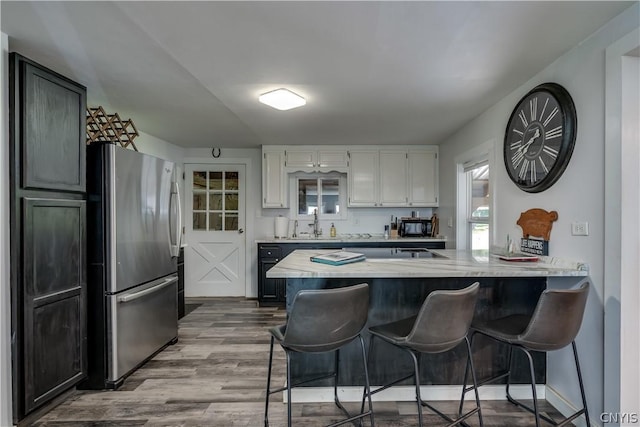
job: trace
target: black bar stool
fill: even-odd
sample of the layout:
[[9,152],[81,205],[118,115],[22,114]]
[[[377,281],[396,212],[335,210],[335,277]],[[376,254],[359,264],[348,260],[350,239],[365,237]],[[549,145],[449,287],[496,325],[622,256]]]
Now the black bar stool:
[[[418,314],[409,318],[386,324],[370,327],[371,338],[369,350],[369,359],[373,352],[374,338],[379,338],[386,342],[404,350],[411,355],[415,372],[372,391],[371,394],[375,394],[412,377],[415,378],[416,399],[418,410],[419,425],[423,426],[422,406],[425,406],[449,422],[448,426],[458,425],[477,412],[481,426],[483,426],[479,397],[476,392],[476,407],[463,415],[461,410],[455,420],[421,399],[420,395],[419,364],[420,353],[440,353],[451,350],[465,340],[468,356],[468,364],[471,368],[473,382],[475,385],[475,372],[471,358],[470,347],[467,335],[474,313],[479,284],[476,282],[462,290],[437,290],[430,293],[425,300]],[[361,406],[364,408],[364,398]]]
[[[466,388],[467,372],[465,372],[464,387],[460,404],[462,408],[466,391],[475,390],[477,396],[477,387],[502,379],[507,378],[506,391],[508,400],[535,415],[536,426],[540,427],[540,418],[554,425],[565,426],[584,413],[587,426],[590,426],[584,388],[575,340],[581,325],[590,284],[586,282],[577,288],[566,290],[544,290],[532,315],[513,315],[489,321],[474,321],[471,327],[471,344],[476,334],[481,334],[503,343],[509,345],[508,362],[507,371],[473,386]],[[547,352],[562,349],[570,344],[572,345],[583,405],[582,409],[558,423],[545,415],[539,413],[536,394],[535,373],[531,351]],[[531,376],[533,400],[533,408],[513,398],[509,393],[512,353],[513,348],[521,350],[527,357]]]
[[[287,389],[287,414],[288,426],[291,426],[291,388],[314,381],[334,377],[334,402],[345,413],[348,418],[330,425],[337,426],[369,416],[372,427],[375,425],[370,394],[366,354],[361,332],[367,321],[369,302],[369,288],[367,283],[342,288],[321,290],[302,290],[297,293],[292,304],[290,315],[286,324],[270,329],[271,339],[264,422],[265,427],[269,425],[268,420],[269,396]],[[337,385],[339,365],[339,349],[357,338],[360,340],[365,377],[364,393],[369,397],[369,410],[364,412],[364,403],[360,414],[354,416],[350,415],[340,402],[337,393]],[[321,353],[335,351],[335,368],[333,373],[301,381],[295,384],[291,383],[290,353],[294,352],[311,353]],[[273,349],[276,339],[286,353],[287,371],[286,387],[270,390]]]

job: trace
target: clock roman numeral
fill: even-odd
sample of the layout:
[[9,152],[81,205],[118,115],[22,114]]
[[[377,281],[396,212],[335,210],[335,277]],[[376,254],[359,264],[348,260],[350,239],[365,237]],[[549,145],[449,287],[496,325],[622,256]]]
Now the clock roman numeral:
[[549,98],[547,98],[544,103],[543,108],[540,114],[540,118],[544,117],[544,115],[546,108],[548,104]]
[[[558,111],[558,107],[554,107],[554,108],[551,112],[547,118],[543,123],[543,125],[545,128],[554,117],[555,117],[559,110]],[[541,117],[542,119],[542,116]]]
[[516,169],[519,165],[522,160],[523,160],[524,156],[524,154],[522,150],[518,150],[512,157],[511,161],[513,165],[514,169]]
[[538,159],[540,162],[543,170],[547,175],[549,172],[549,170],[541,157],[539,157]]
[[531,182],[535,182],[537,181],[536,164],[535,158],[531,163],[530,175],[531,179],[530,177]]
[[536,121],[537,117],[537,98],[534,98],[529,101],[530,108],[530,112],[531,122]]
[[559,126],[545,133],[545,140],[547,140],[557,138],[561,136],[562,134],[562,126]]
[[545,153],[554,159],[557,158],[558,152],[558,151],[548,146],[544,146],[543,151]]
[[510,148],[511,150],[515,150],[521,147],[522,145],[522,140],[518,140],[510,144]]
[[522,136],[523,134],[523,132],[518,130],[514,128],[513,131],[514,132]]
[[520,179],[524,180],[525,178],[531,162],[529,160],[525,159],[524,160],[520,169],[519,175]]
[[522,122],[525,128],[527,128],[528,124],[528,122],[526,118],[525,114],[523,110],[520,110],[519,114],[518,115]]

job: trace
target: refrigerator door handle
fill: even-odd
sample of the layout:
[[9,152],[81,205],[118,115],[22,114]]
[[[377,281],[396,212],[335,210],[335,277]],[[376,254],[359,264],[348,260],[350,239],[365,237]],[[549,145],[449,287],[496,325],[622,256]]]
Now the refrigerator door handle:
[[120,296],[116,299],[118,303],[126,303],[138,299],[155,292],[177,281],[178,279],[177,277],[174,277],[165,279],[159,284],[141,291],[126,295]]
[[[175,244],[170,240],[171,257],[178,257],[182,239],[181,232],[182,214],[181,210],[180,197],[180,192],[178,182],[173,182],[170,201],[170,205],[175,200],[177,216],[175,219],[172,217],[175,221],[174,229],[175,233]],[[171,205],[170,207],[170,213],[171,211]]]

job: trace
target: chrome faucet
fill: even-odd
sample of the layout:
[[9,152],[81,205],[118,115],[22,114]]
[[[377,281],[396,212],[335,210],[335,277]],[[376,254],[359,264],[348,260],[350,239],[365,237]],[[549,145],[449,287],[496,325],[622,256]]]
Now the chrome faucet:
[[296,238],[297,236],[298,219],[294,221],[294,226],[292,236],[292,238]]
[[317,214],[317,209],[315,209],[314,212],[314,222],[311,224],[307,224],[310,226],[308,227],[313,227],[313,234],[315,238],[316,238],[321,235],[322,235],[322,231],[319,227],[318,215]]

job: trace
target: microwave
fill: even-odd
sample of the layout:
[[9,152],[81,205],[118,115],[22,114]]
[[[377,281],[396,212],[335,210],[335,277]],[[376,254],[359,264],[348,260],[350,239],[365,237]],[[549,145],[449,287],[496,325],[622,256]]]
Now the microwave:
[[432,222],[430,218],[406,217],[401,218],[398,230],[399,237],[432,237]]

